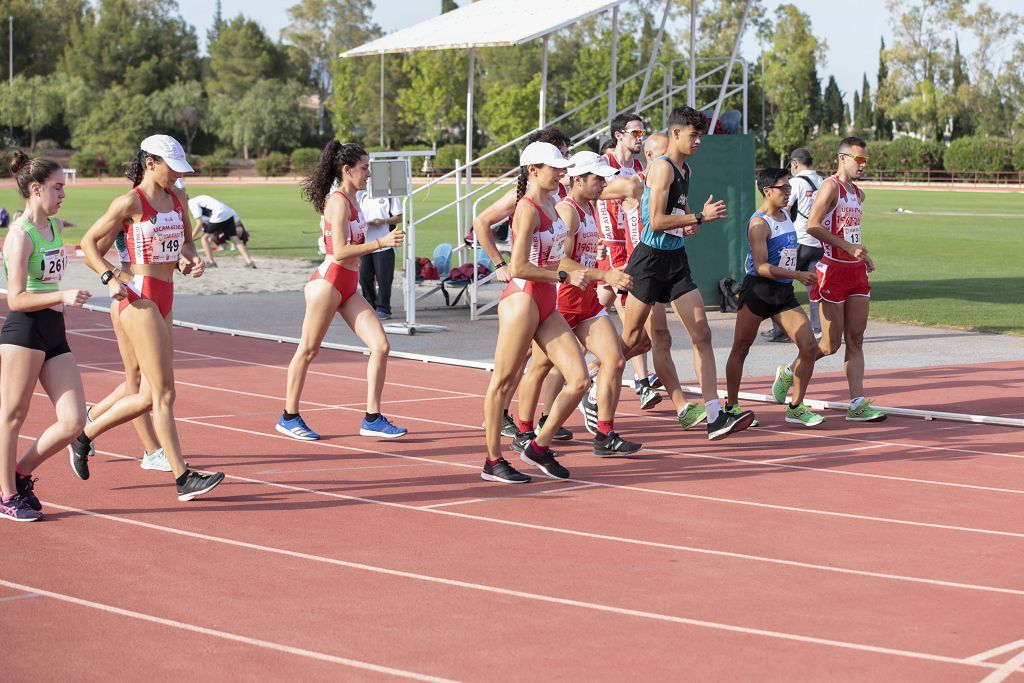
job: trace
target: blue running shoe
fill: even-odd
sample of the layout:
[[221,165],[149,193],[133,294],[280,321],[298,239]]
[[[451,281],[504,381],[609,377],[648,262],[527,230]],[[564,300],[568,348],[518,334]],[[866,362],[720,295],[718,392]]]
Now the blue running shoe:
[[320,435],[310,429],[299,415],[292,419],[287,420],[282,416],[276,426],[276,430],[281,433],[299,440],[316,440],[320,439]]
[[360,430],[360,435],[369,437],[388,438],[388,439],[399,438],[407,434],[407,429],[398,427],[393,424],[385,417],[382,415],[372,422],[368,422],[365,418],[362,422]]

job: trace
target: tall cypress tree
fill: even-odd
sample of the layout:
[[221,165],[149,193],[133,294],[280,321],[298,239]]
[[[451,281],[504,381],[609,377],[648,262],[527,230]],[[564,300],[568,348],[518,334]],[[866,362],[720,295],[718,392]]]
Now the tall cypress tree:
[[[876,98],[874,116],[875,134],[875,138],[881,140],[891,140],[893,136],[893,123],[888,117],[884,108]],[[885,58],[885,44],[884,37],[881,41],[879,56],[879,64],[877,80],[878,95],[888,86],[888,70]]]
[[974,132],[974,122],[970,115],[970,111],[966,105],[967,93],[965,92],[970,83],[964,59],[960,53],[958,36],[956,35],[954,53],[951,66],[952,88],[955,101],[952,131],[955,138],[970,135]]
[[822,125],[824,133],[831,133],[837,128],[840,135],[844,134],[845,126],[848,121],[848,114],[843,97],[834,76],[830,76],[823,98],[823,108]]
[[872,106],[870,86],[865,73],[863,76],[862,88],[859,99],[860,104],[859,109],[855,106],[855,112],[854,127],[858,132],[863,133],[869,132],[874,122],[874,115]]

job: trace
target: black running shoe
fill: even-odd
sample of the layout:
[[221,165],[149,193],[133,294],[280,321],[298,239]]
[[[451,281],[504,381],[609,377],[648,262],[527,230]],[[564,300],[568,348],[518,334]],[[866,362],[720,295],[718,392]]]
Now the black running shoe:
[[35,511],[41,511],[41,503],[38,498],[33,492],[34,484],[37,480],[29,475],[21,475],[16,473],[16,485],[17,493],[21,495],[22,499]]
[[502,437],[512,438],[515,439],[521,434],[515,423],[515,421],[508,413],[504,413],[501,432]]
[[601,457],[632,454],[640,450],[643,446],[642,444],[625,440],[621,438],[617,432],[612,431],[605,436],[598,434],[593,441],[593,454]]
[[598,407],[596,402],[591,400],[589,392],[584,394],[578,406],[579,410],[583,416],[586,430],[591,434],[596,436],[598,432]]
[[518,436],[515,437],[511,445],[511,449],[520,455],[536,436],[534,431],[527,431],[525,432],[520,432]]
[[520,455],[521,460],[537,467],[547,476],[554,479],[568,479],[570,476],[570,472],[555,460],[553,451],[546,449],[544,453],[539,453],[531,446],[523,451]]
[[486,481],[515,484],[521,484],[531,482],[531,476],[519,472],[508,463],[503,457],[498,460],[493,462],[485,459],[485,464],[481,473],[481,478]]
[[[573,433],[562,425],[552,438],[559,441],[572,440],[573,438]],[[538,423],[538,430],[544,426],[547,416],[542,416]]]
[[91,448],[84,445],[77,438],[68,445],[71,466],[75,474],[82,480],[88,480],[90,475],[88,460]]
[[744,430],[752,424],[755,418],[753,411],[744,411],[737,413],[729,413],[722,409],[718,418],[713,423],[709,421],[707,425],[709,440],[718,440],[724,438],[730,434]]
[[186,481],[182,484],[177,485],[178,497],[179,501],[188,501],[205,494],[211,491],[223,481],[225,475],[221,472],[217,472],[210,475],[203,475],[197,472],[189,470]]

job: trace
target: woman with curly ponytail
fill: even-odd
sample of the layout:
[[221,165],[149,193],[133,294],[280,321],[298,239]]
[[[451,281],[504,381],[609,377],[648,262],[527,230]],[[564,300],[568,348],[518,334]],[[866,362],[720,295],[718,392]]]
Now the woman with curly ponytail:
[[359,146],[351,143],[343,144],[335,140],[326,145],[310,174],[303,182],[302,195],[320,215],[321,235],[324,243],[325,259],[312,275],[304,290],[306,307],[299,344],[288,369],[285,408],[276,426],[276,431],[300,440],[317,440],[320,435],[309,428],[299,413],[299,403],[308,367],[317,354],[334,315],[338,313],[370,351],[367,373],[367,409],[359,431],[361,435],[380,438],[398,438],[406,434],[408,430],[396,426],[379,412],[390,347],[381,322],[374,310],[357,291],[360,259],[381,248],[401,246],[405,233],[399,228],[367,244],[366,237],[367,223],[355,199],[356,192],[365,188],[370,175],[368,154]]
[[[33,491],[33,472],[44,461],[66,447],[77,435],[85,421],[84,391],[77,364],[67,341],[63,311],[65,306],[81,307],[91,294],[84,290],[60,290],[60,283],[68,263],[61,236],[61,223],[55,216],[64,197],[65,174],[58,163],[44,159],[31,159],[18,150],[11,161],[10,170],[25,201],[24,209],[12,225],[3,245],[4,266],[7,277],[7,302],[10,309],[0,332],[0,397],[0,516],[13,521],[30,522],[41,518],[41,503]],[[52,400],[58,419],[41,434],[21,457],[17,458],[19,431],[26,418],[37,380]]]

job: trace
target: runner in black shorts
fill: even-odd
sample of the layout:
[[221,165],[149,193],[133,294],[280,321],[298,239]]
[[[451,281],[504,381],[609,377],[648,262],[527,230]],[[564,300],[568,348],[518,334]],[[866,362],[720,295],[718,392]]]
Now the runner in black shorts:
[[[763,201],[748,223],[748,253],[745,264],[746,276],[743,282],[736,322],[733,345],[726,367],[728,394],[725,411],[739,415],[738,396],[745,358],[763,320],[771,317],[799,347],[799,357],[792,367],[794,376],[792,398],[786,413],[786,422],[811,427],[821,424],[825,418],[808,410],[803,401],[817,355],[817,345],[806,314],[795,297],[792,283],[795,279],[808,286],[816,280],[815,274],[797,267],[797,233],[786,207],[789,203],[790,187],[787,181],[790,172],[782,168],[767,168],[757,173],[757,185],[763,196]],[[786,399],[775,397],[780,403]]]
[[[84,390],[76,362],[67,342],[63,310],[65,306],[82,306],[91,294],[83,290],[60,290],[60,282],[68,262],[60,232],[61,222],[54,217],[64,197],[65,174],[60,165],[51,160],[30,159],[21,151],[15,153],[10,167],[26,206],[12,226],[3,244],[4,267],[7,277],[7,304],[10,309],[0,332],[0,360],[3,370],[0,374],[0,517],[14,521],[31,522],[41,518],[41,503],[33,491],[35,469],[47,459],[65,448],[81,430],[85,422]],[[45,429],[21,457],[17,458],[19,431],[27,415],[37,380],[53,403],[58,421]]]
[[689,107],[674,109],[669,118],[667,154],[652,161],[649,167],[641,207],[641,242],[634,251],[624,272],[633,277],[634,287],[629,296],[622,333],[623,347],[628,358],[644,351],[648,343],[642,329],[656,303],[669,303],[691,338],[694,355],[694,365],[702,390],[704,406],[692,405],[685,401],[674,363],[655,360],[655,371],[668,391],[677,411],[681,427],[686,430],[707,418],[709,439],[719,439],[749,426],[755,417],[751,411],[733,415],[721,410],[717,392],[717,377],[711,335],[702,297],[692,280],[684,246],[685,238],[698,234],[701,224],[727,217],[725,203],[709,197],[701,211],[689,213],[687,198],[691,173],[684,161],[696,152],[707,126],[707,119],[702,113]]

